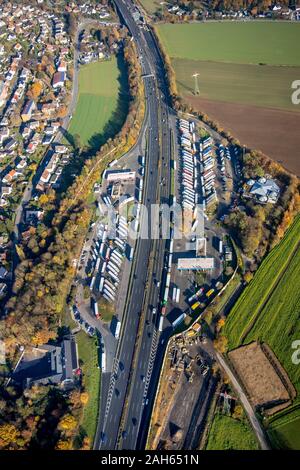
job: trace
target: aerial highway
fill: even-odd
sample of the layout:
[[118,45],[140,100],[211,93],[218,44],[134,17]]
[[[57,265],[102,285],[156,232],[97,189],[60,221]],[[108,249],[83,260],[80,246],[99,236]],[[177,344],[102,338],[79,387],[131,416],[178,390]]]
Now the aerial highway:
[[[94,449],[135,449],[140,446],[138,437],[145,424],[144,408],[150,408],[154,390],[151,380],[151,367],[154,363],[157,351],[163,346],[159,337],[158,327],[160,292],[159,288],[164,266],[164,259],[167,241],[162,239],[155,240],[138,238],[127,306],[124,316],[121,334],[112,372],[105,375],[105,386],[102,385],[99,419],[94,445]],[[148,131],[148,142],[146,156],[146,170],[143,203],[150,210],[152,203],[169,202],[170,192],[170,132],[168,122],[168,109],[167,90],[162,62],[151,34],[138,26],[132,16],[132,3],[128,1],[116,0],[115,3],[122,18],[136,42],[143,69],[147,107],[146,124]],[[136,341],[138,331],[142,338],[138,345],[139,350],[135,351]],[[131,368],[134,355],[136,355],[134,370]]]

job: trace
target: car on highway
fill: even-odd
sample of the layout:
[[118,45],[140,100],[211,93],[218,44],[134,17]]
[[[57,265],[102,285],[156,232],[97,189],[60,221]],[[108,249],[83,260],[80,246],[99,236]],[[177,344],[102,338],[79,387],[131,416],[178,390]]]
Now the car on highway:
[[143,375],[141,375],[141,379],[144,384],[146,380],[146,377]]
[[149,401],[149,399],[143,399],[142,405],[145,406],[147,406]]
[[137,423],[137,420],[134,416],[132,419],[132,422],[135,427]]
[[154,307],[152,310],[152,314],[155,315],[157,312],[157,308]]

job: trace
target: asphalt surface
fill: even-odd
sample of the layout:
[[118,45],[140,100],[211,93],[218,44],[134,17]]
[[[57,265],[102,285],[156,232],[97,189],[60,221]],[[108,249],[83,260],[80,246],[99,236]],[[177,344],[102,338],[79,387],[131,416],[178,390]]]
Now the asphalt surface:
[[[143,449],[145,445],[152,406],[155,396],[161,365],[164,355],[165,339],[169,336],[170,330],[165,330],[161,336],[158,331],[158,326],[160,314],[160,301],[163,294],[157,287],[157,280],[161,281],[161,289],[164,290],[164,279],[167,273],[165,266],[166,253],[169,247],[169,240],[160,239],[153,241],[153,269],[148,278],[149,294],[146,303],[146,322],[143,329],[140,347],[136,354],[137,358],[135,369],[131,385],[128,410],[124,427],[125,436],[120,443],[119,448],[128,449]],[[168,105],[167,99],[167,89],[164,77],[163,65],[151,33],[145,31],[145,38],[151,52],[152,62],[156,71],[158,89],[160,144],[161,156],[159,178],[159,192],[158,201],[162,204],[171,204],[170,197],[170,166],[172,153],[171,142],[171,126],[169,120],[171,110]],[[153,316],[152,308],[156,308],[157,313]]]
[[[125,313],[113,371],[109,378],[105,377],[105,384],[102,388],[100,413],[94,448],[110,450],[117,448],[134,449],[139,447],[140,435],[139,431],[147,429],[148,413],[143,410],[150,410],[155,391],[150,380],[157,353],[162,346],[157,329],[159,314],[152,316],[152,308],[158,308],[160,293],[155,279],[160,280],[162,276],[166,241],[149,239],[138,239],[136,250],[131,283],[129,290],[127,310]],[[123,18],[136,42],[143,69],[147,107],[148,143],[146,154],[146,169],[143,202],[148,209],[157,202],[168,202],[170,190],[169,182],[170,170],[170,136],[168,120],[167,90],[161,61],[151,34],[139,28],[133,19],[130,11],[131,3],[117,0],[115,2]],[[137,352],[134,350],[138,330],[141,336]],[[120,426],[125,400],[127,405],[122,427]],[[146,319],[143,315],[140,323],[146,293]],[[134,370],[131,369],[134,352],[136,356]],[[146,406],[145,399],[150,400]],[[141,219],[141,226],[145,225]],[[164,356],[160,355],[160,361]]]

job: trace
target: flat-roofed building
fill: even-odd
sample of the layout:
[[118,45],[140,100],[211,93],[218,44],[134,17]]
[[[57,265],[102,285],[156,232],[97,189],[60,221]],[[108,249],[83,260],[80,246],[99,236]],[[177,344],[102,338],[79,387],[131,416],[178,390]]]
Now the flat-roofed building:
[[214,269],[214,258],[202,258],[198,257],[200,258],[179,258],[178,260],[178,264],[177,266],[178,270],[182,270],[203,271],[210,271]]
[[136,176],[136,172],[135,171],[125,170],[119,170],[121,171],[115,170],[117,171],[107,171],[106,173],[106,177],[107,181],[111,182],[114,181],[130,181],[134,180]]

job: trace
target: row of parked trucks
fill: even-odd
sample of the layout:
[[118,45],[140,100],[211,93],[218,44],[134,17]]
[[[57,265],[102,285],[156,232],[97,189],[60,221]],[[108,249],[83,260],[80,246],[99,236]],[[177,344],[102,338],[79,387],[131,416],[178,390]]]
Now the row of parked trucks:
[[180,134],[179,142],[180,142],[181,181],[182,185],[182,204],[184,209],[187,210],[194,211],[197,200],[197,178],[198,174],[197,169],[197,152],[195,127],[195,123],[192,121],[190,122],[181,118],[178,123]]
[[200,161],[201,183],[201,187],[203,199],[203,205],[205,209],[217,201],[217,196],[215,186],[215,179],[216,177],[214,169],[215,165],[215,159],[213,155],[213,140],[210,135],[200,140]]
[[182,203],[184,208],[194,211],[196,205],[200,200],[198,189],[198,179],[200,175],[203,208],[204,210],[212,204],[217,201],[217,195],[215,187],[215,179],[216,177],[214,169],[215,165],[215,159],[213,153],[213,140],[211,136],[206,136],[199,141],[199,153],[197,147],[197,139],[195,131],[195,125],[194,121],[188,121],[180,118],[179,123],[181,153]]
[[225,147],[221,144],[220,144],[218,149],[218,153],[220,168],[222,184],[223,184],[223,189],[226,190],[226,187],[227,177],[225,173],[226,170],[225,165],[225,158],[229,160],[231,160],[231,158],[230,151],[228,147]]
[[[118,214],[117,219],[116,232],[117,236],[112,240],[108,239],[108,226],[103,224],[99,225],[95,246],[91,249],[92,255],[92,261],[94,265],[93,275],[90,284],[90,290],[102,295],[108,302],[114,302],[116,297],[117,292],[120,281],[120,276],[122,265],[127,247],[126,238],[128,234],[128,228],[126,219]],[[96,317],[99,317],[97,302],[94,305],[94,313]],[[130,250],[130,256],[133,256]]]
[[180,297],[180,288],[179,288],[175,286],[173,287],[172,300],[174,302],[179,303]]
[[171,233],[169,251],[166,264],[165,266],[166,272],[166,279],[163,298],[162,303],[161,315],[166,315],[166,307],[168,299],[170,289],[171,273],[172,262],[174,247],[173,231],[172,229]]

